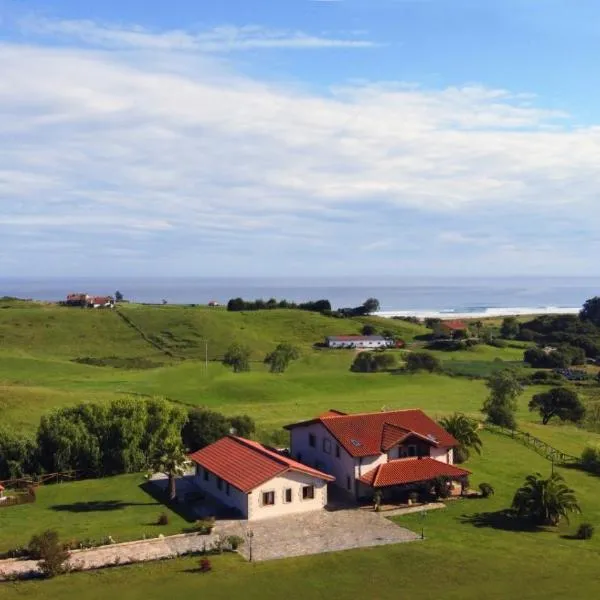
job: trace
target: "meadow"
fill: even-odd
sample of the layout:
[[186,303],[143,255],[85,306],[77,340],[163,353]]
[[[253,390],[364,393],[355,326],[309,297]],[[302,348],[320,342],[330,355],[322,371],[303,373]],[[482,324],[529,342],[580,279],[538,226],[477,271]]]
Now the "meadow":
[[[247,413],[257,421],[259,439],[283,442],[281,426],[333,408],[350,412],[412,407],[420,407],[435,418],[458,410],[477,417],[488,390],[482,377],[508,365],[522,369],[523,347],[517,344],[502,348],[479,346],[465,352],[435,352],[450,374],[360,374],[350,372],[354,351],[331,351],[313,347],[327,335],[359,332],[365,323],[394,331],[417,349],[427,329],[407,322],[372,318],[336,319],[306,312],[285,310],[236,313],[202,307],[151,307],[132,305],[120,308],[125,318],[112,311],[92,311],[23,303],[0,309],[0,408],[3,425],[32,435],[41,416],[56,407],[85,402],[103,402],[123,395],[162,396],[187,406],[204,406],[229,414]],[[468,461],[474,485],[486,480],[497,489],[492,499],[450,501],[447,509],[429,514],[423,523],[416,517],[397,518],[398,524],[418,531],[424,525],[427,538],[424,542],[251,565],[232,555],[213,557],[214,571],[206,576],[196,572],[197,559],[185,559],[67,576],[51,581],[2,585],[1,599],[36,597],[60,599],[82,594],[91,599],[109,594],[126,599],[202,595],[211,598],[281,598],[350,598],[359,594],[382,599],[413,596],[459,598],[506,598],[509,594],[521,598],[590,598],[600,592],[595,570],[600,553],[600,536],[585,542],[568,538],[583,519],[600,526],[599,478],[571,469],[560,469],[577,493],[584,513],[554,531],[518,532],[510,529],[498,511],[508,506],[515,490],[530,472],[549,473],[551,464],[531,450],[510,439],[484,431],[484,452]],[[190,524],[143,491],[141,474],[47,486],[38,491],[37,503],[0,510],[0,551],[22,545],[43,528],[56,528],[65,539],[101,538],[110,535],[119,541],[182,531]],[[600,435],[569,425],[541,425],[539,416],[528,411],[527,402],[542,387],[527,387],[519,402],[519,427],[568,453],[578,455],[587,443],[600,443]],[[262,362],[266,353],[285,340],[300,347],[302,356],[283,374],[270,374]],[[218,360],[234,340],[252,348],[252,372],[235,375]],[[169,525],[160,528],[153,523],[164,509],[169,515]],[[204,360],[207,340],[208,368]],[[394,351],[400,361],[404,351]]]

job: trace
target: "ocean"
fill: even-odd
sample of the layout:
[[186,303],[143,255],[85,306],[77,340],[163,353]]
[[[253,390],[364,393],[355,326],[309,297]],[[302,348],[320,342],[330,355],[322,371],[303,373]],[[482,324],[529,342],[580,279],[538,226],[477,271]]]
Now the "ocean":
[[428,316],[490,316],[507,314],[568,313],[577,312],[586,299],[600,294],[600,278],[586,277],[506,277],[499,278],[413,277],[391,276],[387,278],[225,278],[122,278],[0,278],[0,296],[13,296],[49,301],[62,300],[70,292],[83,292],[95,295],[113,295],[117,289],[130,301],[149,303],[161,303],[164,299],[170,304],[205,304],[212,300],[225,304],[230,298],[241,297],[245,299],[270,298],[304,301],[328,298],[334,308],[357,306],[370,296],[379,299],[383,316],[403,315]]

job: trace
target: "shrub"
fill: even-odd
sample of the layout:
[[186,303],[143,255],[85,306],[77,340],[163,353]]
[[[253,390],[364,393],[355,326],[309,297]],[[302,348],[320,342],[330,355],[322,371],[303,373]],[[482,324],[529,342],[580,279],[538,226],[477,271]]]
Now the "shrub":
[[157,520],[157,525],[162,526],[168,525],[169,523],[169,517],[167,513],[163,512],[159,516]]
[[215,517],[208,517],[197,521],[196,522],[195,526],[199,533],[207,535],[211,533],[214,527],[215,523]]
[[65,562],[69,557],[69,553],[59,541],[59,537],[57,532],[53,530],[47,530],[41,534],[32,537],[29,546],[29,551],[31,556],[39,560],[38,565],[41,571],[46,577],[50,578],[66,572]]
[[450,495],[450,487],[451,483],[450,479],[444,476],[438,476],[434,481],[433,487],[436,498],[447,499]]
[[235,535],[231,535],[227,537],[227,542],[229,545],[232,551],[236,551],[244,542],[244,539],[240,536]]
[[580,461],[582,467],[586,470],[595,473],[600,473],[600,445],[589,445],[583,450]]
[[576,535],[577,539],[588,540],[592,538],[594,533],[594,526],[589,523],[582,523],[579,527]]
[[494,495],[495,491],[492,485],[488,483],[482,483],[478,485],[482,498],[487,498],[493,495]]
[[410,372],[416,372],[420,370],[425,370],[431,372],[437,372],[441,370],[441,365],[439,360],[432,354],[425,352],[412,352],[407,354],[406,359],[406,369]]
[[209,559],[205,557],[200,560],[199,565],[199,571],[203,573],[206,573],[212,571],[212,565],[210,559]]

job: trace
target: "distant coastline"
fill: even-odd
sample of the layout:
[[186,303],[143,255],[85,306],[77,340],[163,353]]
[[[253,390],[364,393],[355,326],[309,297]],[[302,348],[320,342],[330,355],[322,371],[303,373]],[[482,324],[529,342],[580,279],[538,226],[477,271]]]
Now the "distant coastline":
[[536,315],[578,314],[581,309],[580,307],[563,307],[547,306],[545,307],[528,307],[484,308],[478,310],[458,312],[451,310],[412,310],[380,311],[374,314],[380,317],[386,318],[403,317],[415,317],[419,319],[434,318],[439,318],[443,320],[458,319],[475,319],[514,316]]

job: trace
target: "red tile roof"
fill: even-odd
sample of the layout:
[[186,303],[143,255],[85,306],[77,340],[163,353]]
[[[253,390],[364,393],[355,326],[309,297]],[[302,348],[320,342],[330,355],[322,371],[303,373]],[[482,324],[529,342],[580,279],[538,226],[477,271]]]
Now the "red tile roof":
[[464,321],[456,320],[450,320],[446,321],[442,321],[440,325],[443,328],[453,330],[464,330],[469,329],[467,325]]
[[256,442],[235,436],[227,436],[208,446],[188,456],[191,460],[243,492],[247,493],[272,478],[290,471],[301,472],[328,481],[335,481],[334,477],[290,459]]
[[403,439],[402,431],[408,432],[419,437],[434,446],[452,447],[458,445],[457,440],[422,411],[417,409],[347,415],[325,414],[311,420],[299,423],[287,425],[285,429],[321,422],[352,457],[380,455],[394,445],[394,438],[397,434],[398,443]]
[[361,482],[372,487],[383,487],[428,481],[440,476],[445,476],[457,479],[469,475],[470,471],[430,458],[410,458],[394,460],[380,465],[358,478]]

